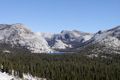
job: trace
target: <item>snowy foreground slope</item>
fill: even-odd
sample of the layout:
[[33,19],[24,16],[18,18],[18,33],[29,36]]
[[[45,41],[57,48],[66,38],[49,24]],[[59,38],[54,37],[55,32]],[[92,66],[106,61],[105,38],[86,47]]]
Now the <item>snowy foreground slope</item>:
[[45,80],[47,79],[43,78],[34,77],[30,75],[25,74],[24,73],[23,78],[16,77],[12,75],[10,75],[4,72],[5,73],[0,72],[0,80]]
[[38,36],[28,29],[22,24],[14,24],[10,25],[6,24],[0,24],[0,43],[1,45],[4,44],[10,45],[12,48],[23,48],[32,52],[33,53],[43,53],[43,52],[47,53],[52,52],[52,51],[48,45],[47,41],[42,37]]

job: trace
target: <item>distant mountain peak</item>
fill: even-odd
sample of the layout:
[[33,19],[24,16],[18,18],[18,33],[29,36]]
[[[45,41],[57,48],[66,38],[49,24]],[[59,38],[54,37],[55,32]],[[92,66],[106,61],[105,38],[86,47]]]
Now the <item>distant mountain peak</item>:
[[43,33],[45,34],[38,32],[40,33],[36,33],[39,35],[45,38],[49,45],[50,46],[55,49],[59,49],[74,48],[76,46],[80,46],[80,44],[90,39],[93,35],[93,34],[88,33],[79,31],[77,30],[70,30],[72,31],[67,30],[63,30],[59,33],[57,34],[53,34]]

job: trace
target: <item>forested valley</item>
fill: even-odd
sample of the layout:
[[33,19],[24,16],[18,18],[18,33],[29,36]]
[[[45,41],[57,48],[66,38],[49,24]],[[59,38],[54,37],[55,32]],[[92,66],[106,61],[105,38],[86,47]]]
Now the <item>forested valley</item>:
[[10,74],[12,74],[13,69],[14,71],[14,75],[17,76],[22,77],[23,73],[28,73],[32,75],[33,76],[42,77],[40,78],[45,78],[48,80],[120,80],[120,55],[118,54],[103,54],[104,56],[108,56],[106,57],[101,57],[101,55],[98,55],[98,57],[92,57],[92,58],[87,56],[87,54],[81,53],[73,53],[55,54],[36,54],[24,52],[20,53],[19,52],[13,53],[3,53],[1,50],[0,55],[0,59],[1,69],[0,69],[2,72],[6,72]]

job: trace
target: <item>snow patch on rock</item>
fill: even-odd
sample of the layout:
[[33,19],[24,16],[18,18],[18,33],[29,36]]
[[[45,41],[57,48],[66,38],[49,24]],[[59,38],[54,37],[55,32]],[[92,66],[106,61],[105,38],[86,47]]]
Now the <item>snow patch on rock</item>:
[[53,47],[51,48],[56,49],[66,49],[68,46],[70,48],[72,46],[64,43],[60,40],[56,40],[56,41]]

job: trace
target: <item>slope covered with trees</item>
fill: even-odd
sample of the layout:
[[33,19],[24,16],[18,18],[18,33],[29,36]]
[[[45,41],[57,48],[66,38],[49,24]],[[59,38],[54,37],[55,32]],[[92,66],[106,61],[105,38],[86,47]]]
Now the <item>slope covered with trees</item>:
[[18,52],[14,53],[3,53],[1,50],[0,54],[0,58],[1,70],[2,72],[6,72],[10,74],[12,74],[12,70],[14,70],[14,75],[19,75],[17,76],[22,77],[22,74],[25,73],[29,73],[35,76],[43,78],[47,78],[47,80],[120,80],[120,55],[118,54],[103,54],[104,56],[108,56],[106,57],[101,57],[101,55],[98,55],[98,57],[95,57],[91,58],[86,55],[88,54],[84,54],[85,52],[85,51],[77,53],[57,54],[34,54],[22,52],[23,53]]

